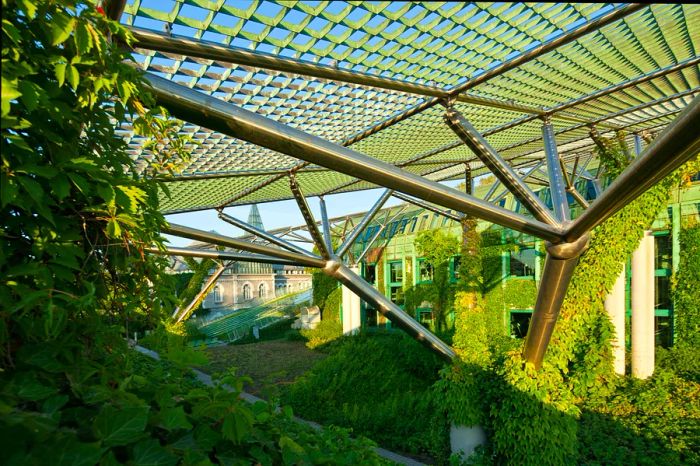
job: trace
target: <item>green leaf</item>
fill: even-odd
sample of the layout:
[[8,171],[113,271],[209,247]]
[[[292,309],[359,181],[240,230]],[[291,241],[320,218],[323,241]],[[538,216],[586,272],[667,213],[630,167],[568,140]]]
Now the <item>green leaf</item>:
[[56,76],[59,86],[60,87],[64,84],[65,80],[65,73],[67,64],[63,62],[59,63],[57,63],[54,67],[55,76]]
[[70,438],[64,441],[57,442],[56,448],[52,452],[52,464],[59,466],[88,466],[96,464],[99,460],[102,454],[102,450],[99,443],[83,443],[74,438]]
[[19,83],[19,88],[22,94],[21,100],[29,111],[33,111],[38,107],[41,100],[44,95],[44,90],[32,82],[30,81],[24,80]]
[[36,203],[40,205],[44,202],[44,193],[43,188],[40,183],[29,177],[25,176],[18,176],[17,178],[20,184],[29,195],[34,201]]
[[53,387],[47,386],[38,381],[34,375],[18,378],[17,382],[19,386],[19,390],[17,392],[18,396],[27,400],[36,401],[42,400],[56,393],[57,389]]
[[79,54],[83,54],[89,52],[92,47],[92,38],[88,30],[86,23],[82,22],[78,22],[76,28],[76,32],[74,37],[77,49]]
[[93,425],[93,429],[96,436],[103,441],[105,445],[113,446],[124,445],[131,443],[138,439],[143,433],[147,423],[149,407],[132,407],[119,409],[109,406],[105,406],[96,417]]
[[75,18],[74,18],[63,12],[57,12],[53,17],[51,23],[51,44],[54,46],[62,43],[69,37],[75,26]]
[[185,429],[189,429],[193,426],[188,422],[186,414],[182,406],[177,406],[179,407],[166,408],[162,410],[159,415],[160,422],[160,426],[168,430]]
[[75,90],[77,89],[79,82],[79,73],[76,67],[70,64],[67,68],[67,79],[72,88]]
[[149,439],[140,442],[134,446],[134,464],[138,466],[162,466],[173,465],[178,462],[178,458],[160,445],[158,441],[154,439]]
[[34,19],[36,15],[37,7],[33,0],[17,0],[17,3],[22,11],[25,13],[30,20]]
[[121,227],[120,227],[118,222],[114,219],[110,219],[107,224],[106,231],[107,235],[111,238],[120,238],[121,236]]
[[60,174],[54,178],[51,184],[52,190],[56,197],[59,202],[68,196],[70,192],[70,184],[68,180],[64,175]]
[[[3,117],[9,114],[10,110],[11,101],[18,98],[22,95],[17,86],[17,79],[11,80],[6,79],[5,76],[2,76],[1,81],[1,90],[2,112]],[[4,122],[3,125],[4,128]]]
[[222,428],[222,433],[225,438],[237,444],[242,442],[248,435],[251,432],[253,423],[252,415],[249,410],[239,408],[225,416]]

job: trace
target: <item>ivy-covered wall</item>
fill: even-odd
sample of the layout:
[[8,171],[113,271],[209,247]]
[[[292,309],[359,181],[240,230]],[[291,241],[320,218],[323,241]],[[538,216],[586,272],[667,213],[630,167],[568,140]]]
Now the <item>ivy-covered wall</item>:
[[700,347],[700,223],[684,227],[679,234],[680,251],[678,268],[674,275],[672,296],[674,301],[674,320],[677,345],[683,346]]

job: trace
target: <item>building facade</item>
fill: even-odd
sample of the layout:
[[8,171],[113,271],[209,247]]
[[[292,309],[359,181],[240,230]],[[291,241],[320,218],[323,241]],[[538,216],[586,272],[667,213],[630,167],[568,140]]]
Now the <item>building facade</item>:
[[[418,253],[414,245],[415,237],[423,231],[442,227],[452,235],[461,237],[461,224],[438,214],[418,207],[397,206],[386,209],[374,218],[396,218],[383,228],[376,240],[374,236],[382,229],[381,221],[373,221],[358,239],[352,250],[353,257],[365,256],[359,265],[363,277],[399,306],[405,308],[404,296],[407,290],[416,285],[432,282],[432,271],[424,259]],[[491,308],[501,312],[504,327],[512,337],[521,338],[526,335],[534,305],[544,261],[544,243],[539,239],[481,221],[478,228],[483,238],[489,238],[483,248],[495,251],[488,259],[490,263],[484,263],[487,284],[487,300]],[[678,265],[680,248],[678,238],[681,227],[694,219],[700,219],[700,183],[697,176],[691,186],[674,192],[667,209],[659,213],[652,227],[655,258],[654,273],[654,313],[656,345],[667,346],[673,345],[673,303],[671,297],[671,275]],[[392,325],[373,309],[362,303],[362,326]],[[631,286],[633,269],[629,258],[625,268],[625,299],[628,322],[631,316]],[[597,188],[590,180],[581,179],[577,187],[587,200],[594,199]],[[509,196],[499,200],[500,206],[528,215],[516,200]],[[428,322],[431,317],[429,303],[416,310],[410,309],[417,319]],[[460,256],[451,257],[449,266],[451,281],[457,282]],[[577,216],[582,210],[570,198],[572,213]],[[483,197],[489,186],[477,187],[476,197]],[[548,189],[537,192],[549,204]],[[361,217],[358,213],[354,223]]]
[[[284,265],[242,262],[234,262],[229,265],[202,302],[203,309],[212,310],[234,310],[253,307],[275,298],[311,288],[311,276],[304,267]],[[252,205],[248,218],[248,223],[260,229],[264,229],[257,205]],[[210,275],[215,272],[212,268]]]

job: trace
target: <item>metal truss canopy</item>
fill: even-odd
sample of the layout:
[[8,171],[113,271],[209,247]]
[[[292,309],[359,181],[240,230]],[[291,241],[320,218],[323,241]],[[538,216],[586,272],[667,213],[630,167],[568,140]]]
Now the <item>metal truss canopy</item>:
[[[252,2],[235,6],[219,0],[211,2],[177,2],[150,7],[139,1],[126,5],[121,20],[130,26],[135,38],[134,61],[143,70],[157,101],[186,123],[181,130],[193,136],[192,159],[182,174],[169,182],[171,197],[163,198],[163,211],[169,213],[296,198],[321,257],[309,254],[294,245],[221,214],[222,218],[276,246],[248,245],[223,237],[214,238],[218,244],[323,269],[381,309],[442,356],[451,357],[451,350],[364,286],[339,260],[391,194],[457,218],[464,213],[548,240],[547,260],[524,356],[539,367],[579,254],[585,250],[589,231],[700,151],[698,93],[700,89],[700,5],[646,5],[425,2]],[[623,131],[665,130],[598,199],[588,204],[573,186],[594,157],[590,127],[624,141]],[[330,240],[331,232],[323,199],[321,231],[311,216],[306,197],[378,187],[389,188],[336,252]],[[438,181],[462,178],[465,163],[472,177],[493,173],[506,190],[523,203],[535,218],[519,215],[489,202],[497,186],[483,199],[443,186]],[[128,121],[119,128],[138,164],[145,164],[150,155]],[[569,219],[568,194],[587,209],[577,219]],[[548,188],[552,202],[549,208],[528,185],[533,182]],[[173,232],[198,240],[211,235],[173,225]],[[538,177],[539,167],[546,166],[545,176]]]

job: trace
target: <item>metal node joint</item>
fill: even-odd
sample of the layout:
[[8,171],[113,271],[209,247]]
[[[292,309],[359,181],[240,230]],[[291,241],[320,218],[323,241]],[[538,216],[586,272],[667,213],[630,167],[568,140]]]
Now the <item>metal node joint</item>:
[[523,358],[537,369],[541,367],[542,361],[558,318],[565,295],[576,265],[580,256],[589,246],[590,234],[586,233],[575,241],[556,244],[546,242],[547,255],[535,306],[523,352]]

